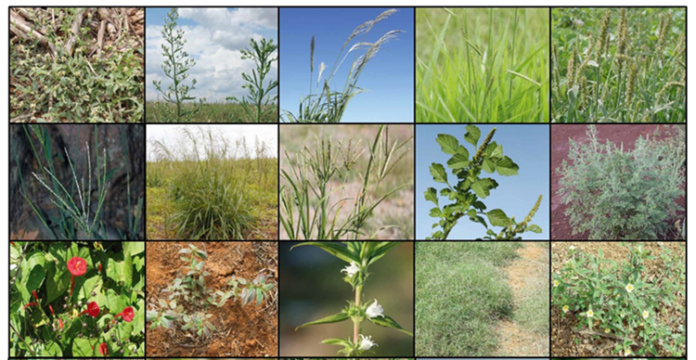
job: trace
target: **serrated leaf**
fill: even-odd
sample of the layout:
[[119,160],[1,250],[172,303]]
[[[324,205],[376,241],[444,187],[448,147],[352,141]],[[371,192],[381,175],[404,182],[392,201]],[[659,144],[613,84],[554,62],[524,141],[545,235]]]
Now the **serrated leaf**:
[[445,170],[443,165],[437,163],[433,163],[430,167],[430,172],[433,177],[434,181],[447,184],[447,175],[446,170]]
[[512,161],[509,157],[505,156],[496,164],[496,170],[500,175],[505,176],[510,176],[518,174],[519,166]]
[[431,217],[441,217],[442,215],[441,209],[439,207],[435,207],[430,210],[429,215]]
[[508,225],[510,221],[510,220],[507,216],[502,210],[498,209],[495,209],[488,212],[487,216],[490,222],[493,226],[497,226],[504,227]]
[[541,233],[542,231],[542,230],[538,225],[532,224],[527,227],[527,230],[536,233]]
[[493,173],[496,169],[496,165],[497,161],[495,159],[489,158],[485,158],[482,164],[482,169],[488,173]]
[[468,158],[468,154],[466,155],[462,155],[464,154],[457,153],[452,156],[447,162],[448,166],[452,169],[459,169],[467,167],[471,164]]
[[294,330],[296,330],[310,325],[314,325],[332,323],[341,322],[349,319],[350,317],[345,312],[341,312],[336,314],[335,314],[325,317],[321,319],[306,323],[299,326]]
[[424,192],[425,198],[428,202],[429,201],[433,202],[436,206],[439,206],[439,202],[437,194],[437,190],[434,188],[430,187]]
[[390,328],[398,330],[410,336],[413,336],[413,334],[402,327],[393,319],[390,317],[385,315],[380,317],[370,318],[369,320],[375,324],[381,326]]
[[476,126],[472,125],[467,125],[466,128],[467,132],[464,136],[465,140],[466,141],[476,147],[481,134],[480,130]]
[[456,154],[458,150],[459,144],[458,140],[454,136],[446,134],[438,134],[436,141],[440,144],[443,152],[447,154],[452,155]]
[[475,182],[471,186],[471,188],[479,197],[483,199],[490,195],[490,189],[496,187],[492,185],[494,185],[494,181],[491,179],[485,178],[487,179],[481,179]]

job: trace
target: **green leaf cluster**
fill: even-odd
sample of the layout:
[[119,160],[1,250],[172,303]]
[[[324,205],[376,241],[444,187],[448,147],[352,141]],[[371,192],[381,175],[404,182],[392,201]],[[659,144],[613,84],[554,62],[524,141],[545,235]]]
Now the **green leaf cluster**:
[[[460,218],[468,217],[470,221],[481,224],[488,229],[483,239],[494,240],[505,240],[520,239],[519,234],[528,231],[539,233],[542,231],[540,227],[529,223],[540,205],[541,195],[525,220],[517,224],[513,217],[508,217],[502,209],[487,210],[486,206],[481,200],[489,196],[491,191],[500,185],[492,178],[482,177],[483,172],[490,174],[495,172],[503,176],[518,175],[519,166],[511,159],[503,154],[503,146],[491,140],[497,128],[493,128],[472,156],[466,147],[460,144],[456,137],[448,134],[439,134],[436,140],[445,154],[452,155],[446,164],[454,177],[448,177],[448,171],[442,164],[434,163],[429,167],[433,180],[447,186],[439,191],[431,186],[424,192],[425,199],[436,206],[430,210],[430,216],[440,220],[432,226],[438,229],[427,240],[446,240]],[[476,149],[481,135],[479,128],[473,125],[467,125],[464,140]],[[484,214],[492,226],[504,227],[499,233],[488,227]],[[452,203],[440,204],[440,197],[446,197]]]

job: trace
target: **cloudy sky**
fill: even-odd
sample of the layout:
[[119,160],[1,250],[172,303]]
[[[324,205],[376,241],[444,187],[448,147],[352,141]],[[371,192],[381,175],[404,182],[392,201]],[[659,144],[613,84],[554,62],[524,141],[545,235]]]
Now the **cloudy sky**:
[[194,134],[200,134],[199,130],[206,134],[210,129],[213,134],[221,136],[232,146],[236,140],[240,140],[244,138],[248,147],[253,148],[256,140],[263,141],[268,149],[267,154],[272,157],[277,157],[278,129],[278,125],[268,124],[257,125],[255,124],[233,125],[163,125],[158,124],[154,125],[147,125],[146,131],[147,137],[147,161],[153,161],[157,159],[151,141],[157,141],[161,142],[169,149],[176,151],[187,151],[191,149],[180,149],[185,144],[190,147],[190,142],[186,140],[183,130],[187,126]]
[[[238,9],[220,8],[179,8],[178,26],[183,29],[186,42],[184,49],[197,63],[191,70],[187,85],[193,78],[197,80],[196,89],[191,93],[199,99],[205,97],[209,101],[223,101],[228,96],[236,96],[240,98],[247,93],[246,89],[242,89],[243,81],[241,73],[250,73],[255,66],[252,60],[242,60],[240,50],[248,48],[251,37],[258,40],[263,37],[271,39],[277,44],[277,8],[242,8]],[[163,89],[169,85],[171,80],[166,78],[161,67],[163,60],[161,45],[165,42],[161,34],[164,22],[171,8],[146,8],[146,100],[151,101],[162,97],[152,83],[156,80],[161,80]],[[266,81],[277,79],[277,63],[275,61]]]

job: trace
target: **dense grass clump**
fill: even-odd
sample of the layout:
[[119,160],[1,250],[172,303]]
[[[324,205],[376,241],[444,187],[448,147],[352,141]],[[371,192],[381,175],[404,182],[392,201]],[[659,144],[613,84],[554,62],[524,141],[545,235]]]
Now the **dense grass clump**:
[[553,9],[552,92],[553,122],[685,122],[686,90],[686,49],[685,32],[686,8],[574,8],[564,9]]
[[520,247],[521,243],[473,243],[437,242],[437,243],[416,243],[417,268],[416,275],[416,352],[424,356],[490,356],[497,346],[497,338],[494,326],[496,320],[512,317],[513,311],[513,295],[505,277],[503,266],[516,257],[516,249]]
[[518,8],[462,9],[431,8],[417,9],[416,16],[417,49],[416,70],[417,84],[416,88],[417,122],[548,122],[549,70],[548,34],[549,10],[544,8],[532,9]]
[[[171,229],[175,237],[190,239],[245,239],[257,228],[258,220],[266,215],[259,203],[277,203],[277,199],[264,193],[277,194],[277,177],[276,172],[277,160],[267,155],[265,144],[257,142],[254,155],[244,140],[231,144],[221,136],[217,136],[210,130],[184,128],[183,143],[179,144],[176,150],[158,141],[151,141],[158,156],[158,161],[148,163],[148,188],[165,188],[165,205],[158,206],[159,212],[153,214],[153,221],[162,222],[164,227],[164,237],[168,237]],[[148,223],[148,230],[155,232],[157,228]],[[162,205],[160,200],[155,196],[152,203]],[[154,191],[148,190],[148,194],[157,195]],[[241,149],[242,156],[237,157]]]
[[[201,123],[245,123],[256,122],[255,118],[249,117],[244,108],[241,104],[229,101],[207,101],[203,98],[200,102],[187,102],[182,104],[183,108],[191,111],[190,119],[182,122]],[[168,115],[175,107],[175,105],[163,102],[149,101],[145,103],[146,113],[146,121],[149,123],[168,123],[177,122],[176,118],[171,117]],[[264,117],[258,122],[265,123],[272,123],[278,121],[278,115],[277,106],[273,105],[262,105],[262,113]]]

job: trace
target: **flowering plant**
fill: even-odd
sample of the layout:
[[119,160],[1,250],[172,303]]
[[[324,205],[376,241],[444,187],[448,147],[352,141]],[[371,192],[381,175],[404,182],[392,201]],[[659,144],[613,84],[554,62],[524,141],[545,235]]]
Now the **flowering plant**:
[[89,246],[76,242],[35,242],[13,242],[10,247],[10,357],[45,357],[60,358],[110,356],[144,356],[144,273],[144,242],[93,242]]
[[[600,247],[596,256],[573,247],[569,248],[567,261],[553,275],[552,301],[554,306],[561,308],[563,316],[575,316],[578,320],[577,333],[615,340],[614,353],[656,356],[683,356],[685,349],[685,330],[683,326],[685,322],[685,306],[679,302],[678,295],[685,296],[685,261],[666,247],[662,247],[659,258],[641,245],[627,244],[628,258],[623,261],[606,260]],[[661,262],[663,267],[653,266],[648,270],[645,262]]]
[[294,246],[292,248],[309,245],[315,246],[327,252],[348,264],[340,272],[345,273],[344,280],[352,286],[355,295],[353,301],[348,301],[348,306],[338,313],[300,325],[296,330],[311,325],[315,325],[340,322],[351,319],[353,326],[353,337],[346,339],[336,338],[326,339],[321,342],[325,344],[343,346],[337,353],[347,356],[360,356],[374,347],[379,345],[369,336],[361,333],[361,322],[369,321],[377,325],[398,330],[412,337],[412,333],[403,328],[392,318],[384,314],[384,309],[375,298],[372,302],[362,302],[362,291],[369,275],[368,270],[369,266],[386,255],[388,251],[399,244],[399,242],[367,242],[345,241],[343,245],[333,242],[304,242]]

